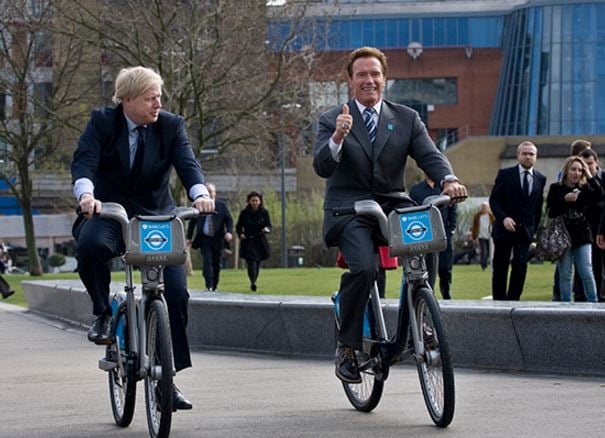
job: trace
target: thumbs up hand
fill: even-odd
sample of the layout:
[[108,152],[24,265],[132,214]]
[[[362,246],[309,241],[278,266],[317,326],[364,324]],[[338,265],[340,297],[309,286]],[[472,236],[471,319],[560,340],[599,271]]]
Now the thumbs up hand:
[[336,117],[336,127],[334,132],[332,136],[333,141],[337,144],[341,144],[346,136],[349,132],[352,127],[353,121],[349,108],[347,104],[343,104],[342,109],[342,113]]

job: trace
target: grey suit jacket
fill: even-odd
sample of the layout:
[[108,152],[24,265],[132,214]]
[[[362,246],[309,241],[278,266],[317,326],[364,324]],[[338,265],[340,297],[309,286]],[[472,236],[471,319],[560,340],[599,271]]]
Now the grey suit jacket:
[[435,181],[441,181],[447,174],[454,174],[449,161],[435,146],[417,112],[405,106],[383,100],[377,128],[377,137],[374,145],[371,144],[363,119],[354,100],[349,103],[350,112],[353,118],[353,128],[344,140],[340,162],[334,161],[329,146],[329,140],[335,129],[336,118],[342,111],[341,107],[335,107],[320,116],[317,136],[314,148],[314,157],[313,166],[318,175],[327,179],[324,207],[324,237],[328,246],[336,245],[336,241],[342,227],[353,218],[349,216],[333,217],[331,208],[352,206],[355,201],[365,199],[374,199],[380,202],[382,194],[405,191],[404,180],[404,169],[408,156],[413,158],[421,169]]

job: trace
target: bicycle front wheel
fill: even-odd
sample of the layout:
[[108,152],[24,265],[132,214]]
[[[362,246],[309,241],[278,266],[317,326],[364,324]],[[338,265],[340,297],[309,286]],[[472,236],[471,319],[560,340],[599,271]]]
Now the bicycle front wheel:
[[128,328],[127,307],[124,305],[119,308],[114,317],[113,330],[116,337],[114,343],[107,346],[106,353],[107,360],[117,363],[115,367],[108,371],[108,375],[110,398],[114,419],[117,425],[121,427],[126,427],[130,425],[134,414],[136,395],[136,372],[134,363],[129,363],[128,358],[128,354],[130,350],[129,342],[127,338]]
[[149,361],[149,368],[145,380],[146,408],[149,432],[152,438],[161,438],[169,436],[173,409],[173,361],[169,322],[167,309],[163,301],[157,299],[150,302],[146,323],[147,333],[146,354]]
[[448,347],[445,330],[442,322],[440,308],[431,290],[424,287],[416,291],[414,302],[414,306],[418,329],[425,351],[423,356],[417,359],[417,367],[425,403],[433,422],[440,427],[446,427],[452,422],[455,406],[455,386],[453,369]]

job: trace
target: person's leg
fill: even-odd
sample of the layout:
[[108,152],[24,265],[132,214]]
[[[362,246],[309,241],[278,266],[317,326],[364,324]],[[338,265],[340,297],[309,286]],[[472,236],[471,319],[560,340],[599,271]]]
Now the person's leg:
[[507,295],[509,300],[519,301],[522,294],[526,277],[529,252],[529,243],[521,241],[522,242],[516,242],[513,246],[513,253],[511,261],[511,272],[508,291]]
[[592,267],[591,244],[585,244],[573,249],[574,254],[575,268],[582,281],[584,287],[585,299],[589,302],[596,302],[598,301],[594,276]]
[[428,276],[428,282],[434,291],[436,282],[438,263],[438,255],[435,253],[430,253],[425,255],[425,260]]
[[376,280],[380,298],[385,298],[386,280],[386,271],[383,269],[378,269],[377,278]]
[[448,238],[448,247],[443,251],[439,253],[439,260],[438,267],[439,277],[440,291],[443,299],[451,299],[450,288],[451,290],[452,275],[453,257],[453,253],[450,240]]
[[569,248],[557,262],[557,267],[559,275],[560,301],[565,302],[571,302],[571,293],[573,277],[573,251]]
[[506,292],[509,266],[512,247],[512,243],[502,240],[494,241],[493,273],[492,271],[492,292],[493,300],[506,300],[507,298]]
[[211,290],[214,286],[213,263],[213,252],[211,243],[209,239],[204,238],[200,248],[201,253],[203,261],[202,266],[202,271],[205,282],[205,286],[207,290]]
[[377,274],[377,257],[373,250],[374,245],[372,239],[372,221],[362,217],[356,217],[346,225],[340,236],[338,245],[349,267],[349,271],[344,273],[341,277],[339,294],[340,314],[340,328],[337,339],[340,343],[358,350],[362,350],[362,334],[364,309],[369,297],[369,293]]
[[214,247],[212,252],[213,268],[213,287],[212,285],[213,290],[217,290],[220,277],[220,272],[222,265],[222,248],[218,248]]
[[480,261],[482,269],[484,270],[486,269],[488,265],[490,248],[489,247],[489,239],[479,239],[480,249],[481,253],[481,257]]
[[247,269],[248,277],[250,282],[250,286],[253,291],[256,291],[256,279],[258,275],[258,262],[254,260],[246,260],[247,264]]
[[111,260],[124,251],[124,246],[120,224],[115,221],[105,218],[93,217],[92,219],[84,220],[74,228],[74,237],[76,241],[76,256],[78,263],[78,273],[93,303],[93,312],[94,316],[108,315],[112,313],[109,301],[109,287],[111,279]]
[[187,289],[186,278],[186,272],[183,265],[165,266],[164,273],[165,291],[164,296],[168,309],[170,324],[174,358],[174,364],[176,371],[191,367],[191,358],[186,329],[188,321],[188,313],[189,293]]

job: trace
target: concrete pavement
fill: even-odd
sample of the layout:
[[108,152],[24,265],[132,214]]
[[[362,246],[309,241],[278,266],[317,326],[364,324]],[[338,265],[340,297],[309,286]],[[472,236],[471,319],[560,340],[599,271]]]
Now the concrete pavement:
[[[194,368],[178,374],[176,382],[194,404],[193,411],[177,413],[174,418],[171,437],[385,437],[403,436],[411,438],[440,435],[450,437],[598,437],[603,435],[605,407],[605,379],[464,370],[456,369],[457,405],[454,421],[447,430],[433,427],[424,406],[415,371],[412,367],[395,367],[386,385],[382,401],[372,414],[362,414],[352,409],[334,375],[331,361],[262,356],[196,352],[193,356]],[[132,425],[124,430],[114,426],[109,403],[106,375],[96,367],[103,349],[87,343],[83,329],[42,318],[20,308],[0,303],[0,438],[148,437],[145,417],[143,386],[139,385],[137,408]]]

